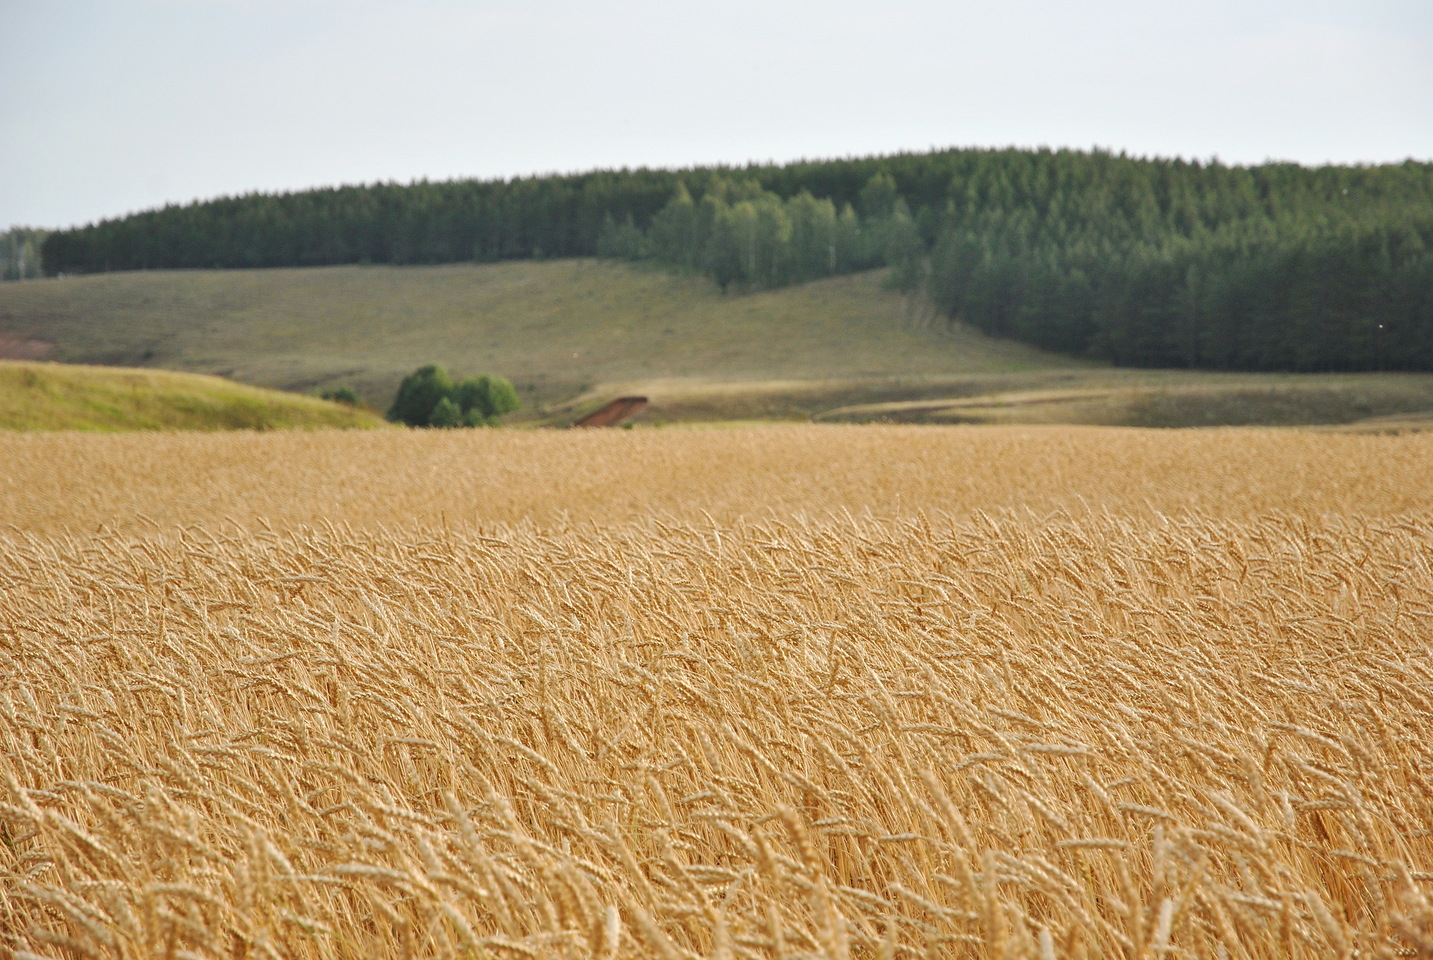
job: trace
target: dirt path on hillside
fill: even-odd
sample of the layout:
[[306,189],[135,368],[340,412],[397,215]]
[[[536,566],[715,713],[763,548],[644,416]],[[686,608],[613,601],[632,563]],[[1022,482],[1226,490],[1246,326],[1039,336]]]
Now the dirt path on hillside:
[[49,355],[54,349],[54,343],[42,340],[0,336],[0,359],[11,360],[40,360]]

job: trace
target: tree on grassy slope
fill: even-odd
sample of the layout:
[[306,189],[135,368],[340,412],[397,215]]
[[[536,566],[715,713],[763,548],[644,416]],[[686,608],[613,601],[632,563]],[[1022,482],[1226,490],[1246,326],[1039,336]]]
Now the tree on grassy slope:
[[454,398],[465,422],[470,426],[491,424],[500,416],[517,410],[521,404],[512,383],[504,378],[482,375],[462,381],[455,389]]
[[405,377],[387,414],[389,420],[415,427],[448,427],[493,425],[502,415],[519,410],[520,402],[513,384],[504,378],[484,374],[455,383],[443,366],[430,364],[422,367]]
[[429,426],[431,416],[439,401],[450,396],[454,390],[454,383],[445,369],[438,365],[430,364],[421,367],[403,379],[387,416],[389,420],[415,427]]

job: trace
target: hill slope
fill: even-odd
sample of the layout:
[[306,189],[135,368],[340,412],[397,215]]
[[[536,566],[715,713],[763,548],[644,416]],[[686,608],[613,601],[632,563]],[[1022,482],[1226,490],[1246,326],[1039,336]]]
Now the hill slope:
[[214,377],[172,372],[0,361],[0,430],[82,430],[87,431],[267,429],[378,426],[384,422],[372,413],[313,398],[233,383]]
[[[522,393],[528,421],[564,424],[620,394],[640,394],[652,398],[638,422],[803,419],[1130,424],[1156,426],[1239,424],[1343,424],[1433,411],[1433,375],[1269,375],[1114,369],[950,326],[916,300],[883,288],[881,273],[867,273],[747,295],[723,295],[710,280],[608,261],[558,260],[423,267],[356,266],[297,269],[118,273],[0,285],[0,357],[163,368],[219,375],[255,385],[301,391],[350,383],[373,406],[386,407],[401,377],[423,363],[442,362],[458,375],[487,372],[512,378]],[[1405,428],[1426,421],[1380,420],[1371,429]]]
[[882,289],[878,273],[850,276],[747,296],[724,295],[708,280],[602,261],[563,260],[482,265],[147,272],[43,280],[0,286],[0,338],[53,344],[47,358],[66,362],[140,365],[218,374],[269,387],[299,389],[348,382],[373,402],[386,403],[401,376],[425,362],[442,361],[456,373],[489,372],[505,375],[538,402],[558,402],[600,382],[663,378],[729,381],[953,375],[1082,366],[1067,359],[972,333],[950,334],[941,323],[928,324],[903,296]]
[[601,256],[679,264],[745,291],[886,265],[944,313],[985,332],[1050,350],[1092,355],[1123,366],[1322,372],[1433,368],[1433,164],[1415,162],[1349,167],[1271,163],[1250,167],[1068,150],[956,150],[728,169],[628,170],[503,181],[391,184],[226,198],[152,210],[46,236],[41,252],[46,275],[156,269],[287,267],[372,263],[404,265]]

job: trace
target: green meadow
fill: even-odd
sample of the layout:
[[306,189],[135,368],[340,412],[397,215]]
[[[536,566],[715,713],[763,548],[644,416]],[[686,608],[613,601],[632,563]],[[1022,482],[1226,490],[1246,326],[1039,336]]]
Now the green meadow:
[[73,430],[107,432],[146,430],[262,430],[373,427],[385,424],[377,415],[310,397],[231,382],[217,377],[157,370],[142,370],[0,360],[0,430]]

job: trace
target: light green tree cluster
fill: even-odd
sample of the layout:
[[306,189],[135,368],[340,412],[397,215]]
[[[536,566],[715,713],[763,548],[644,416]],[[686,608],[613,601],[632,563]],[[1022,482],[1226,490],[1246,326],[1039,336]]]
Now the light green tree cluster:
[[926,251],[918,230],[890,175],[876,174],[861,193],[861,215],[848,203],[838,209],[831,199],[819,199],[804,190],[785,200],[751,180],[716,180],[697,202],[683,184],[644,232],[628,218],[620,222],[608,218],[598,238],[598,255],[629,259],[649,259],[711,275],[723,288],[766,289],[898,262],[903,276],[918,278]]
[[47,231],[18,227],[0,234],[0,281],[23,280],[42,276],[41,248]]

